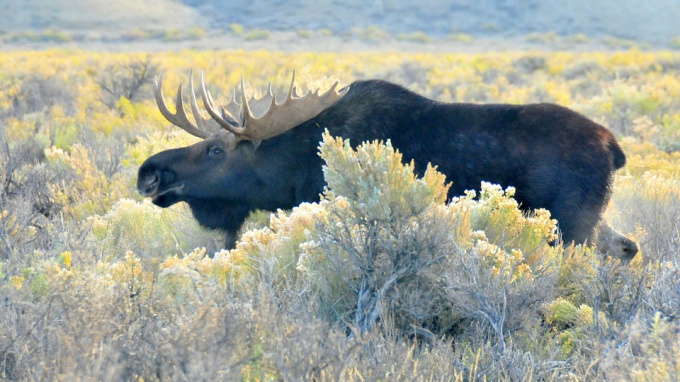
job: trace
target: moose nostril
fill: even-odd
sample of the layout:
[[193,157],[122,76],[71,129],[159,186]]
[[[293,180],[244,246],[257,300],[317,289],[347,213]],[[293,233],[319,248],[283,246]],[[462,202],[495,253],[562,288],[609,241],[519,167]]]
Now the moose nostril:
[[151,183],[147,186],[147,190],[155,189],[158,184],[158,179],[155,175]]
[[638,248],[636,244],[634,243],[628,243],[624,248],[623,250],[626,255],[628,258],[632,258],[637,254],[638,250]]
[[158,186],[159,182],[159,177],[155,174],[150,174],[144,182],[143,187],[140,187],[140,192],[141,190],[144,195],[148,195],[154,192]]

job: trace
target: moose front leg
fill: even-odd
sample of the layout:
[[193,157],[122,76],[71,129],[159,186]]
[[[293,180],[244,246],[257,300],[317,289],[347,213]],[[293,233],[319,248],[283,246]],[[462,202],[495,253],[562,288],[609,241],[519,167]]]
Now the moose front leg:
[[250,207],[242,203],[237,203],[219,199],[205,199],[201,200],[194,200],[190,201],[189,205],[194,216],[202,227],[212,230],[218,230],[225,234],[224,248],[229,250],[235,248],[239,232],[251,209]]
[[235,248],[238,237],[238,230],[229,230],[225,231],[225,240],[224,249],[230,250]]

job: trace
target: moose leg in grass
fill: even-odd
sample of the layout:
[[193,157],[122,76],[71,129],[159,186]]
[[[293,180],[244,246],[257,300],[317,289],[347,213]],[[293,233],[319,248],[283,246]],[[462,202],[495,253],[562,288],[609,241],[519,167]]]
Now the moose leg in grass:
[[597,246],[598,251],[604,255],[620,260],[623,262],[628,262],[638,253],[638,247],[636,243],[610,226],[603,220],[599,226]]
[[558,222],[564,242],[595,243],[597,228],[610,197],[614,172],[625,164],[625,156],[611,131],[572,110],[553,104],[532,104],[528,105],[443,103],[428,99],[395,84],[377,80],[357,81],[337,91],[336,84],[322,95],[317,91],[298,97],[293,79],[285,99],[280,103],[272,93],[268,110],[256,116],[244,91],[239,114],[229,112],[236,100],[217,108],[201,77],[202,100],[209,117],[204,116],[197,103],[192,80],[190,76],[191,106],[195,122],[191,122],[184,109],[181,82],[177,93],[175,114],[169,111],[162,96],[162,73],[155,87],[156,100],[162,114],[172,123],[203,140],[191,146],[164,151],[147,159],[139,169],[138,188],[143,195],[151,197],[154,204],[164,208],[181,201],[188,203],[196,219],[205,227],[223,230],[229,234],[228,248],[233,247],[235,235],[250,211],[260,209],[272,211],[291,208],[301,203],[318,201],[323,189],[322,160],[317,154],[324,128],[356,145],[365,141],[389,139],[407,161],[414,160],[416,171],[422,174],[428,163],[436,165],[452,184],[448,197],[462,195],[466,189],[479,189],[482,181],[515,187],[517,200],[525,210],[546,208]]

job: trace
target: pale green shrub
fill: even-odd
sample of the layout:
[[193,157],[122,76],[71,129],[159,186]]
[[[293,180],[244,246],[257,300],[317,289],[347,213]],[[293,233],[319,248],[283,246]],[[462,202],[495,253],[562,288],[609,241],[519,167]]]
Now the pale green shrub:
[[470,44],[474,42],[474,38],[471,35],[464,33],[453,32],[447,36],[447,39],[453,41],[465,43]]
[[633,127],[634,125],[633,121],[643,116],[655,116],[660,107],[660,100],[656,91],[644,85],[622,79],[617,79],[602,89],[602,95],[594,97],[585,110],[586,114],[594,116],[598,118],[604,118],[606,126],[616,133],[624,136],[633,135],[634,131]]
[[600,366],[605,377],[610,380],[651,381],[677,381],[680,377],[680,338],[678,334],[679,327],[677,321],[669,322],[661,318],[661,314],[656,314],[649,320],[642,320],[638,319],[622,329],[617,341],[613,341],[606,349]]
[[420,180],[413,173],[413,165],[403,165],[401,155],[388,144],[366,143],[353,150],[349,144],[325,134],[320,154],[326,161],[324,172],[328,185],[324,203],[327,213],[319,222],[312,241],[305,244],[298,266],[311,295],[317,297],[320,310],[335,320],[352,321],[360,330],[369,330],[377,324],[404,334],[424,326],[430,328],[418,333],[428,338],[429,329],[446,332],[464,318],[479,321],[484,328],[490,328],[500,343],[504,343],[506,326],[516,331],[532,317],[536,325],[540,320],[540,305],[553,297],[562,251],[547,244],[555,238],[555,223],[544,210],[528,216],[518,210],[517,203],[496,186],[483,184],[479,202],[474,199],[474,192],[443,206],[447,191],[443,176],[430,167]]
[[100,254],[103,258],[116,257],[127,251],[132,251],[145,257],[161,257],[179,253],[186,253],[200,244],[209,243],[213,249],[218,246],[219,234],[203,230],[192,217],[187,206],[182,204],[174,206],[168,209],[161,209],[151,204],[149,199],[139,202],[129,199],[120,199],[106,214],[89,216],[86,223],[91,227],[91,233]]
[[420,31],[417,31],[409,33],[400,33],[397,37],[398,40],[416,43],[424,44],[429,43],[432,41],[431,37],[427,35],[427,33]]
[[128,194],[128,184],[122,174],[116,173],[109,177],[99,169],[94,161],[93,154],[88,148],[80,144],[74,144],[71,148],[70,152],[54,147],[45,150],[45,155],[49,166],[55,171],[59,171],[66,175],[61,180],[48,185],[53,201],[62,206],[64,213],[77,220],[82,219],[95,213],[103,213],[121,198]]
[[237,36],[242,36],[245,32],[245,27],[241,24],[237,23],[233,23],[229,25],[229,29],[231,33]]
[[321,305],[339,313],[339,318],[351,318],[360,329],[369,330],[391,303],[383,300],[394,294],[398,288],[408,295],[407,280],[419,280],[424,272],[444,256],[443,246],[447,241],[448,233],[437,224],[441,218],[431,207],[435,201],[442,203],[446,196],[447,187],[443,183],[444,177],[429,167],[422,179],[417,179],[413,172],[413,164],[403,167],[401,155],[393,150],[389,142],[385,146],[378,143],[362,144],[355,152],[347,142],[330,137],[326,132],[320,154],[327,162],[324,172],[328,187],[325,193],[328,214],[325,221],[320,222],[305,258],[301,259],[299,265],[312,289],[327,292],[320,296],[325,302]]
[[675,114],[671,115],[665,114],[660,119],[659,123],[653,123],[646,115],[633,121],[634,125],[632,130],[641,135],[647,140],[655,144],[662,150],[668,152],[673,152],[680,151],[680,114]]
[[549,44],[554,44],[559,40],[559,36],[553,31],[542,33],[531,33],[526,36],[526,41],[534,43]]
[[268,30],[264,29],[254,29],[247,31],[243,36],[244,40],[248,41],[265,40],[269,39],[271,37],[271,33]]
[[363,41],[372,42],[377,42],[389,40],[391,36],[388,32],[384,30],[377,26],[369,25],[364,28],[358,27],[352,28],[352,33],[359,39]]
[[66,81],[60,76],[50,76],[33,75],[15,79],[19,88],[17,93],[13,95],[11,108],[6,112],[10,115],[18,118],[22,118],[29,114],[39,112],[49,112],[52,107],[59,106],[69,114],[73,113],[75,109],[76,96],[74,86]]
[[673,163],[667,158],[649,155],[645,161],[641,163],[640,158],[635,156],[629,159],[629,172],[643,172],[634,176],[621,176],[617,182],[613,198],[614,216],[618,215],[619,227],[636,235],[645,258],[652,261],[669,261],[675,259],[680,248],[680,200],[680,188],[672,170]]

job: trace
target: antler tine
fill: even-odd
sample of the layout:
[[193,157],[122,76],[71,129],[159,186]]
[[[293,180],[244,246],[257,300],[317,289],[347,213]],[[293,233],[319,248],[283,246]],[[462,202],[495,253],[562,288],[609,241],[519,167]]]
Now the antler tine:
[[276,93],[274,92],[272,93],[271,94],[272,98],[270,106],[268,110],[270,110],[275,107],[277,106],[276,97]]
[[[323,98],[325,97],[332,96],[335,94],[340,94],[340,93],[335,91],[335,90],[339,83],[339,81],[335,81],[329,90],[319,96],[319,98]],[[317,94],[318,96],[319,89],[317,89]]]
[[242,117],[244,122],[243,125],[245,128],[245,121],[249,119],[253,119],[254,117],[251,111],[246,94],[246,92],[243,75],[242,77],[241,75],[241,81],[240,81],[242,93]]
[[295,85],[294,87],[295,81],[295,70],[293,70],[291,82],[287,97],[286,98],[285,104],[287,101],[292,99],[295,91]]
[[[205,108],[209,114],[219,125],[233,134],[237,140],[249,140],[258,145],[260,141],[279,135],[315,117],[325,110],[346,94],[346,89],[341,92],[335,91],[338,81],[326,92],[319,96],[319,90],[308,93],[301,97],[297,93],[297,89],[295,85],[295,71],[293,71],[290,87],[283,103],[278,104],[275,94],[269,84],[267,92],[272,97],[270,105],[267,111],[258,117],[253,115],[246,92],[244,78],[242,77],[240,82],[241,92],[241,113],[240,123],[221,105],[221,114],[216,110],[211,95],[206,89],[203,72],[201,75],[201,94]],[[192,101],[192,108],[197,109],[194,99]],[[236,103],[235,92],[231,102]],[[201,124],[206,120],[201,119]]]
[[[243,136],[243,128],[232,125],[223,118],[215,109],[212,103],[212,99],[206,89],[204,81],[204,75],[202,71],[201,76],[201,81],[202,97],[204,105],[206,109],[210,115],[219,125],[237,136]],[[226,109],[222,108],[223,113],[234,121],[236,120]]]
[[230,103],[237,104],[238,104],[236,96],[236,88],[233,88],[232,91],[232,95]]
[[347,93],[345,92],[340,93],[335,90],[337,81],[330,90],[319,96],[318,91],[308,93],[302,97],[297,96],[295,81],[295,71],[293,73],[288,93],[285,100],[282,104],[277,104],[274,96],[268,110],[258,118],[253,117],[244,97],[243,108],[243,139],[256,140],[262,140],[276,136],[283,133],[308,120],[315,117],[329,107]]
[[339,81],[335,81],[334,83],[329,90],[325,93],[324,92],[324,96],[325,94],[335,90],[335,89],[339,83]]
[[155,84],[154,95],[160,112],[166,119],[174,125],[197,137],[205,139],[211,134],[207,131],[201,130],[194,126],[189,120],[184,110],[182,94],[182,82],[180,81],[176,98],[176,111],[174,114],[169,111],[165,102],[162,89],[163,73],[162,70],[157,79],[155,79]]
[[196,97],[194,89],[193,76],[193,69],[191,69],[190,72],[189,82],[189,86],[191,90],[190,97],[191,103],[191,107],[194,118],[199,129],[206,130],[207,123],[211,120],[208,118],[204,118],[198,106]]
[[[193,80],[193,68],[190,73],[191,102],[191,106],[193,114],[199,128],[206,131],[207,124],[212,120],[209,118],[204,118],[202,113],[198,105],[197,100],[194,89]],[[222,117],[226,119],[227,122],[237,126],[238,124],[228,112],[222,114]]]

